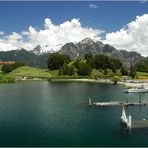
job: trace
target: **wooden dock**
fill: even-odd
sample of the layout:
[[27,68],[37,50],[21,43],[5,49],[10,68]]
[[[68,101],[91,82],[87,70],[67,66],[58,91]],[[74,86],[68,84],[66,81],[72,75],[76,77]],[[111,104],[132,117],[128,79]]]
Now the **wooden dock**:
[[123,102],[115,102],[111,101],[113,102],[94,102],[93,105],[98,107],[102,107],[113,106],[144,106],[148,105],[148,102],[133,102],[129,103]]
[[141,94],[140,93],[139,100],[138,102],[129,102],[128,98],[125,98],[125,102],[116,101],[104,102],[92,102],[92,100],[89,96],[89,106],[93,106],[92,105],[100,107],[104,107],[107,106],[105,107],[110,106],[144,106],[148,105],[148,102],[142,102]]
[[135,121],[136,120],[132,121],[132,126],[130,126],[134,129],[141,128],[148,128],[148,120],[143,120]]
[[132,129],[130,128],[135,129],[144,128],[148,128],[148,120],[142,119],[144,120],[132,120],[132,116],[131,115],[127,116],[125,110],[124,106],[122,106],[122,114],[121,119],[122,123],[126,125],[128,128],[128,129]]
[[124,106],[144,106],[148,105],[148,102],[142,102],[141,100],[141,96],[139,102],[128,102],[128,100],[125,102],[114,101],[108,102],[92,102],[91,98],[89,98],[89,106],[104,107],[120,106],[122,106],[122,114],[121,119],[122,123],[124,123],[129,129],[133,128],[132,129],[144,128],[148,128],[148,120],[142,119],[144,120],[135,121],[137,120],[132,120],[132,116],[127,116],[125,111]]

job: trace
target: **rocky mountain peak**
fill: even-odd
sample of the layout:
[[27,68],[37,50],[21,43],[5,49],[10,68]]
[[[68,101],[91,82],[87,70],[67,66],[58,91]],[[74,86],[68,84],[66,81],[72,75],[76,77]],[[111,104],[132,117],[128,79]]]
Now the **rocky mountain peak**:
[[42,49],[41,45],[37,45],[32,51],[34,53],[38,55],[42,54],[43,53],[43,49]]
[[143,57],[138,53],[134,52],[129,52],[125,50],[118,50],[114,47],[108,44],[103,44],[102,42],[98,41],[94,41],[90,38],[86,38],[81,41],[77,43],[68,43],[63,46],[59,52],[67,55],[72,59],[77,59],[75,58],[83,59],[86,53],[92,52],[93,55],[100,54],[106,55],[115,58],[120,59],[125,67],[130,67],[131,63],[137,64]]
[[88,37],[86,38],[79,42],[79,43],[84,44],[91,44],[95,42],[89,37]]

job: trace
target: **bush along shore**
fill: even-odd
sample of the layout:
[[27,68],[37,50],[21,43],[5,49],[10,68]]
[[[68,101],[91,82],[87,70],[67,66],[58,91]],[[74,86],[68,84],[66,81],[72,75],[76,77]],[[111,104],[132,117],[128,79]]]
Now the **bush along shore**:
[[4,75],[0,74],[0,83],[11,83],[15,82],[15,78],[11,76]]

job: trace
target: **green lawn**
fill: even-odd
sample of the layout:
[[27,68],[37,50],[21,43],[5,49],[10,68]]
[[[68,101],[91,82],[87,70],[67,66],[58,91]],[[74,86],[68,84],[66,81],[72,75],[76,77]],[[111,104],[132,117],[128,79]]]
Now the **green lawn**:
[[[22,66],[24,67],[20,67],[7,74],[3,75],[4,74],[0,74],[1,78],[2,81],[2,78],[6,78],[4,80],[6,79],[15,78],[15,80],[19,80],[24,77],[26,77],[28,79],[38,78],[49,79],[74,79],[87,78],[89,77],[79,76],[58,76],[58,70],[50,71],[48,69],[32,68],[34,67]],[[148,73],[138,72],[137,75],[138,73],[138,78],[141,79],[147,79],[148,77]]]
[[31,78],[40,78],[51,79],[49,78],[56,79],[69,79],[84,78],[89,78],[85,76],[86,77],[82,76],[70,76],[66,75],[62,76],[58,76],[58,70],[50,71],[48,69],[32,68],[34,67],[22,66],[24,67],[20,67],[5,75],[16,77],[14,78],[17,78],[26,77],[30,79]]
[[50,78],[58,75],[58,71],[57,70],[55,71],[50,71],[47,69],[33,68],[34,67],[22,66],[24,67],[20,67],[11,72],[12,73],[10,73],[6,75],[13,76],[16,78],[19,77],[17,78],[21,77],[34,78],[43,78],[48,79]]
[[144,72],[137,72],[138,78],[141,79],[148,79],[148,73]]
[[148,73],[144,72],[137,72],[138,75],[143,76],[148,76]]
[[12,76],[5,75],[0,72],[0,83],[11,83],[15,82],[15,78]]

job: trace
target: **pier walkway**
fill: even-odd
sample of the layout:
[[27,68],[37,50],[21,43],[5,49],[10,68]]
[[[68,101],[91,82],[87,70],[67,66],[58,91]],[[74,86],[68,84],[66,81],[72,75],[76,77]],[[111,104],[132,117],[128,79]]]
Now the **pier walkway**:
[[144,106],[148,105],[148,102],[142,102],[141,99],[141,95],[140,93],[140,97],[138,102],[129,102],[127,97],[125,102],[116,101],[104,102],[92,102],[92,100],[93,99],[89,98],[89,106],[93,106],[92,105],[100,107],[111,106]]
[[99,107],[112,106],[143,106],[148,105],[148,102],[132,102],[134,103],[130,102],[132,103],[120,102],[95,102],[92,104]]
[[137,120],[132,120],[132,116],[127,116],[123,105],[122,110],[122,114],[121,119],[122,123],[124,123],[129,129],[133,128],[131,129],[144,128],[148,128],[148,120],[142,119],[144,120],[139,120],[135,121]]
[[115,106],[122,106],[122,111],[121,122],[124,124],[130,129],[133,128],[131,129],[142,128],[148,128],[148,120],[142,119],[144,120],[135,121],[137,120],[132,120],[132,116],[127,116],[125,111],[124,106],[143,106],[148,105],[148,102],[141,102],[141,98],[139,102],[130,103],[128,102],[112,102],[114,101],[110,102],[94,102],[93,104],[91,98],[89,98],[89,106],[93,106],[92,105],[100,107]]
[[131,129],[132,128],[148,128],[148,120],[141,120],[137,121],[132,121]]

